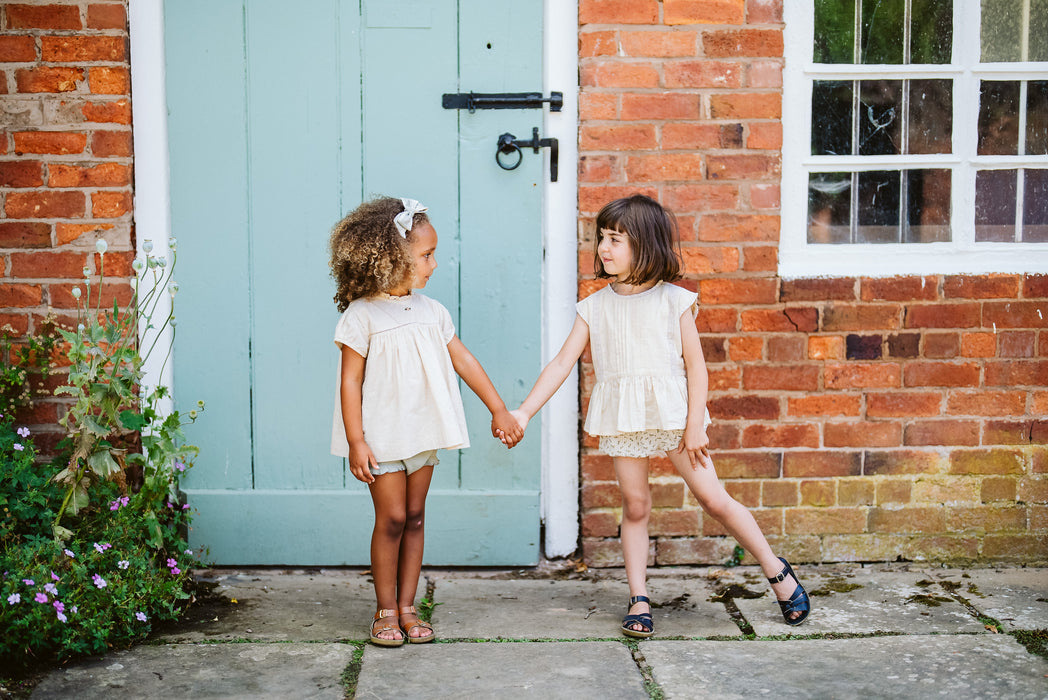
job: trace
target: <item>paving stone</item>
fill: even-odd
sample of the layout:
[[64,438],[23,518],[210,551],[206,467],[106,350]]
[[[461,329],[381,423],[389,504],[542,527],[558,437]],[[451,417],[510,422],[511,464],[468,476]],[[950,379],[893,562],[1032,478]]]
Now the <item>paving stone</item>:
[[648,700],[642,676],[628,648],[621,642],[565,642],[445,643],[436,642],[390,649],[380,649],[370,646],[365,651],[355,697],[359,700],[376,698],[461,700],[465,698],[531,698],[576,700],[595,697]]
[[176,644],[138,647],[75,664],[51,673],[37,686],[31,696],[32,700],[87,700],[120,698],[220,698],[234,700],[309,698],[339,700],[345,696],[340,677],[356,650],[352,645],[327,643],[313,644],[297,643],[275,644],[231,643],[227,644]]
[[902,698],[945,697],[954,700],[991,697],[1042,700],[1048,696],[1048,661],[1030,654],[1012,638],[1005,635],[916,635],[830,640],[734,641],[644,641],[639,646],[645,662],[653,669],[653,677],[667,699],[707,697],[721,700],[766,697],[778,700],[793,698]]
[[1007,630],[1025,630],[1048,629],[1048,577],[1044,569],[1001,568],[993,569],[951,570],[936,573],[934,578],[955,589],[958,595],[965,599],[980,612],[1003,623]]

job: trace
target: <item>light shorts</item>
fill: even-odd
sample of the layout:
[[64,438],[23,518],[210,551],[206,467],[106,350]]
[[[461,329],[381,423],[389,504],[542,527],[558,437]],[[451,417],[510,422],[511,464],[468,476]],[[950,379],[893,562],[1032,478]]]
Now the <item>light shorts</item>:
[[642,458],[654,456],[677,448],[683,436],[684,430],[666,430],[652,429],[643,431],[622,433],[615,435],[603,435],[599,437],[599,447],[607,455],[613,457],[623,457]]
[[426,466],[434,466],[440,463],[437,457],[437,450],[430,450],[415,455],[406,459],[386,462],[379,462],[377,467],[370,467],[370,473],[374,476],[402,471],[406,471],[406,475],[409,476]]

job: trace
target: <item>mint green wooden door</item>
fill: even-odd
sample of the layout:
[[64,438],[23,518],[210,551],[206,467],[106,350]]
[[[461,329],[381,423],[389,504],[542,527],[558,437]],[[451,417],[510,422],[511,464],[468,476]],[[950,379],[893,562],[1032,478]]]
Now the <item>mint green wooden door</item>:
[[[175,399],[180,408],[204,399],[207,410],[187,433],[202,454],[183,485],[195,514],[190,542],[208,547],[212,561],[222,564],[366,565],[374,511],[365,488],[329,450],[338,354],[331,335],[337,318],[325,247],[331,226],[359,202],[377,194],[414,197],[427,204],[439,238],[438,269],[425,290],[452,310],[462,340],[482,362],[509,406],[519,403],[539,370],[542,158],[527,151],[518,170],[502,171],[494,159],[498,135],[508,131],[526,139],[543,120],[540,110],[444,110],[442,93],[541,91],[541,3],[509,0],[353,0],[176,0],[164,4],[173,235],[177,238],[179,294],[176,300]],[[490,437],[484,405],[463,387],[472,448],[441,454],[427,505],[427,564],[500,565],[536,563],[539,538],[540,425],[534,421],[526,441],[510,452]]]

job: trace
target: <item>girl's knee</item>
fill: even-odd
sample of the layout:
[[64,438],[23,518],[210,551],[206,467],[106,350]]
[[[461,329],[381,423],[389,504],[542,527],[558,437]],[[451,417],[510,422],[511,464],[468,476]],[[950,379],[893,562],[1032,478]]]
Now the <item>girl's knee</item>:
[[399,539],[404,532],[407,521],[405,514],[401,513],[392,513],[376,519],[375,528],[377,532],[386,537],[392,539]]
[[416,511],[409,511],[406,516],[404,526],[404,530],[411,531],[419,531],[423,529],[424,523],[424,509],[420,509]]
[[644,520],[649,517],[651,509],[651,500],[649,495],[640,495],[629,497],[624,494],[622,501],[623,520],[636,521]]

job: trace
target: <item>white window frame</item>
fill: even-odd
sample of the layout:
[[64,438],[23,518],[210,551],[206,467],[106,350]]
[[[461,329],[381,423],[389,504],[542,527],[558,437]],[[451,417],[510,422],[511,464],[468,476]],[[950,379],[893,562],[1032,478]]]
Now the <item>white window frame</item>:
[[[976,151],[980,80],[1031,80],[1048,78],[1048,63],[980,63],[980,0],[954,0],[954,44],[963,48],[953,52],[957,62],[931,72],[922,66],[831,65],[813,64],[814,4],[809,2],[784,2],[783,149],[779,273],[782,278],[838,277],[858,275],[870,277],[922,274],[968,274],[1048,272],[1048,243],[1019,243],[975,242],[975,178],[977,169],[1022,167],[1033,164],[1048,168],[1048,156],[977,156]],[[883,156],[812,156],[810,145],[812,83],[816,80],[847,80],[886,78],[949,78],[953,80],[953,152],[949,154]],[[882,170],[904,167],[952,169],[951,242],[886,244],[807,244],[808,173],[829,170]]]

